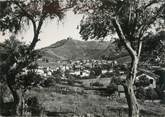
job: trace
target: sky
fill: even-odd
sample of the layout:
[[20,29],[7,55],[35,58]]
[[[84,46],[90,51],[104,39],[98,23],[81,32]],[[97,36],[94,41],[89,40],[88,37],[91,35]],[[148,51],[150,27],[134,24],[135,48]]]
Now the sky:
[[[39,37],[40,41],[37,43],[36,48],[37,49],[42,48],[50,45],[60,40],[65,39],[68,37],[73,37],[71,38],[80,40],[81,38],[80,34],[79,33],[79,29],[77,29],[77,27],[80,23],[81,18],[82,20],[82,15],[75,15],[72,11],[68,11],[65,16],[63,20],[60,22],[56,20],[46,21],[41,30],[41,32]],[[18,39],[22,40],[28,43],[31,42],[33,36],[33,32],[32,27],[31,25],[30,27],[26,29],[26,31],[21,32],[18,36],[17,35]],[[0,42],[3,42],[4,40],[4,39],[8,38],[9,35],[4,36],[3,37],[1,33],[0,36]]]

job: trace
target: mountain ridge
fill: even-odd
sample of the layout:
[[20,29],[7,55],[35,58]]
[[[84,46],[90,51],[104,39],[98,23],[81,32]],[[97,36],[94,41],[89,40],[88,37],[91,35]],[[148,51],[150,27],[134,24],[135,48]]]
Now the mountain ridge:
[[40,49],[40,50],[42,53],[43,57],[51,59],[60,60],[77,59],[100,59],[102,55],[102,54],[106,54],[103,52],[110,46],[110,42],[105,41],[99,42],[101,41],[85,41],[70,39],[64,39],[55,43],[50,45],[50,46]]

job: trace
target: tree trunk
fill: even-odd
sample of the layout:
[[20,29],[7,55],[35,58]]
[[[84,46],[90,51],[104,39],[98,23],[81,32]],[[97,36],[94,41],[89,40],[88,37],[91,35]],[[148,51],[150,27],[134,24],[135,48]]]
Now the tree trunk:
[[36,45],[39,40],[38,37],[39,33],[37,34],[35,34],[33,39],[29,47],[29,51],[33,50],[34,49]]
[[126,97],[129,110],[129,117],[139,117],[139,108],[138,103],[136,99],[133,86],[135,78],[136,78],[137,68],[138,62],[138,58],[136,57],[135,56],[133,60],[132,58],[132,62],[130,72],[126,80],[126,85],[124,85],[124,88]]
[[12,78],[15,76],[12,77],[8,76],[7,79],[7,83],[10,90],[12,94],[14,100],[13,105],[13,114],[16,115],[20,115],[19,112],[20,96],[19,93],[14,85],[16,84],[14,84],[15,80],[14,82],[15,78]]
[[2,114],[3,104],[4,104],[3,99],[3,94],[4,90],[2,89],[3,85],[4,84],[0,83],[0,116]]
[[135,94],[133,89],[133,85],[131,84],[128,85],[130,86],[126,86],[124,87],[126,96],[129,109],[129,117],[139,117],[139,108],[138,103],[136,99]]

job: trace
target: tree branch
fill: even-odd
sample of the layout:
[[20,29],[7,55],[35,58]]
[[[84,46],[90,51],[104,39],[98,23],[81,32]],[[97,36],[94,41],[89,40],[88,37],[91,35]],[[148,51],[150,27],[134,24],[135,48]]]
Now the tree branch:
[[131,47],[131,43],[127,40],[123,33],[122,29],[117,19],[115,18],[110,19],[112,20],[112,23],[114,26],[120,39],[124,44],[124,45],[131,56],[133,58],[135,58],[136,54],[137,55],[135,50]]
[[143,7],[143,10],[147,9],[149,7],[154,4],[158,3],[160,0],[153,0],[151,1]]
[[138,44],[138,48],[137,52],[138,50],[138,56],[137,54],[138,58],[140,58],[142,46],[143,45],[143,41],[142,36],[140,39],[139,37]]
[[[23,14],[25,17],[29,18],[29,19],[32,22],[32,25],[33,25],[33,31],[34,31],[34,34],[36,31],[37,29],[35,21],[32,16],[20,5],[20,2],[17,1],[15,0],[12,0],[11,2],[18,6],[22,10]],[[34,35],[35,35],[35,34]]]
[[[164,9],[164,5],[162,5],[159,9],[155,15],[150,18],[149,18],[148,22],[141,26],[138,31],[138,39],[139,37],[138,44],[138,51],[137,49],[138,53],[138,59],[140,57],[142,45],[143,36],[148,27],[157,20],[157,19],[161,14]],[[146,6],[145,7],[149,6],[157,2],[157,0],[153,0],[151,3]]]
[[43,14],[40,19],[37,27],[35,33],[34,31],[34,36],[32,41],[29,47],[29,50],[33,50],[34,49],[36,44],[39,40],[38,37],[42,26],[45,18],[46,16],[46,14]]

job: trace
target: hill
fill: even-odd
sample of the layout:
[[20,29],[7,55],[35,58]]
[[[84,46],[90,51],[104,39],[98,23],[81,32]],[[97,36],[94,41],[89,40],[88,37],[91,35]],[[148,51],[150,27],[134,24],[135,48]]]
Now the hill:
[[[84,41],[69,39],[65,39],[60,41],[59,41],[54,44],[51,45],[47,47],[41,49],[41,52],[44,58],[47,58],[53,60],[66,60],[70,59],[74,60],[79,59],[99,59],[104,55],[114,54],[114,45],[110,44],[110,42],[105,41],[99,42],[101,41]],[[108,52],[107,50],[108,48]]]

